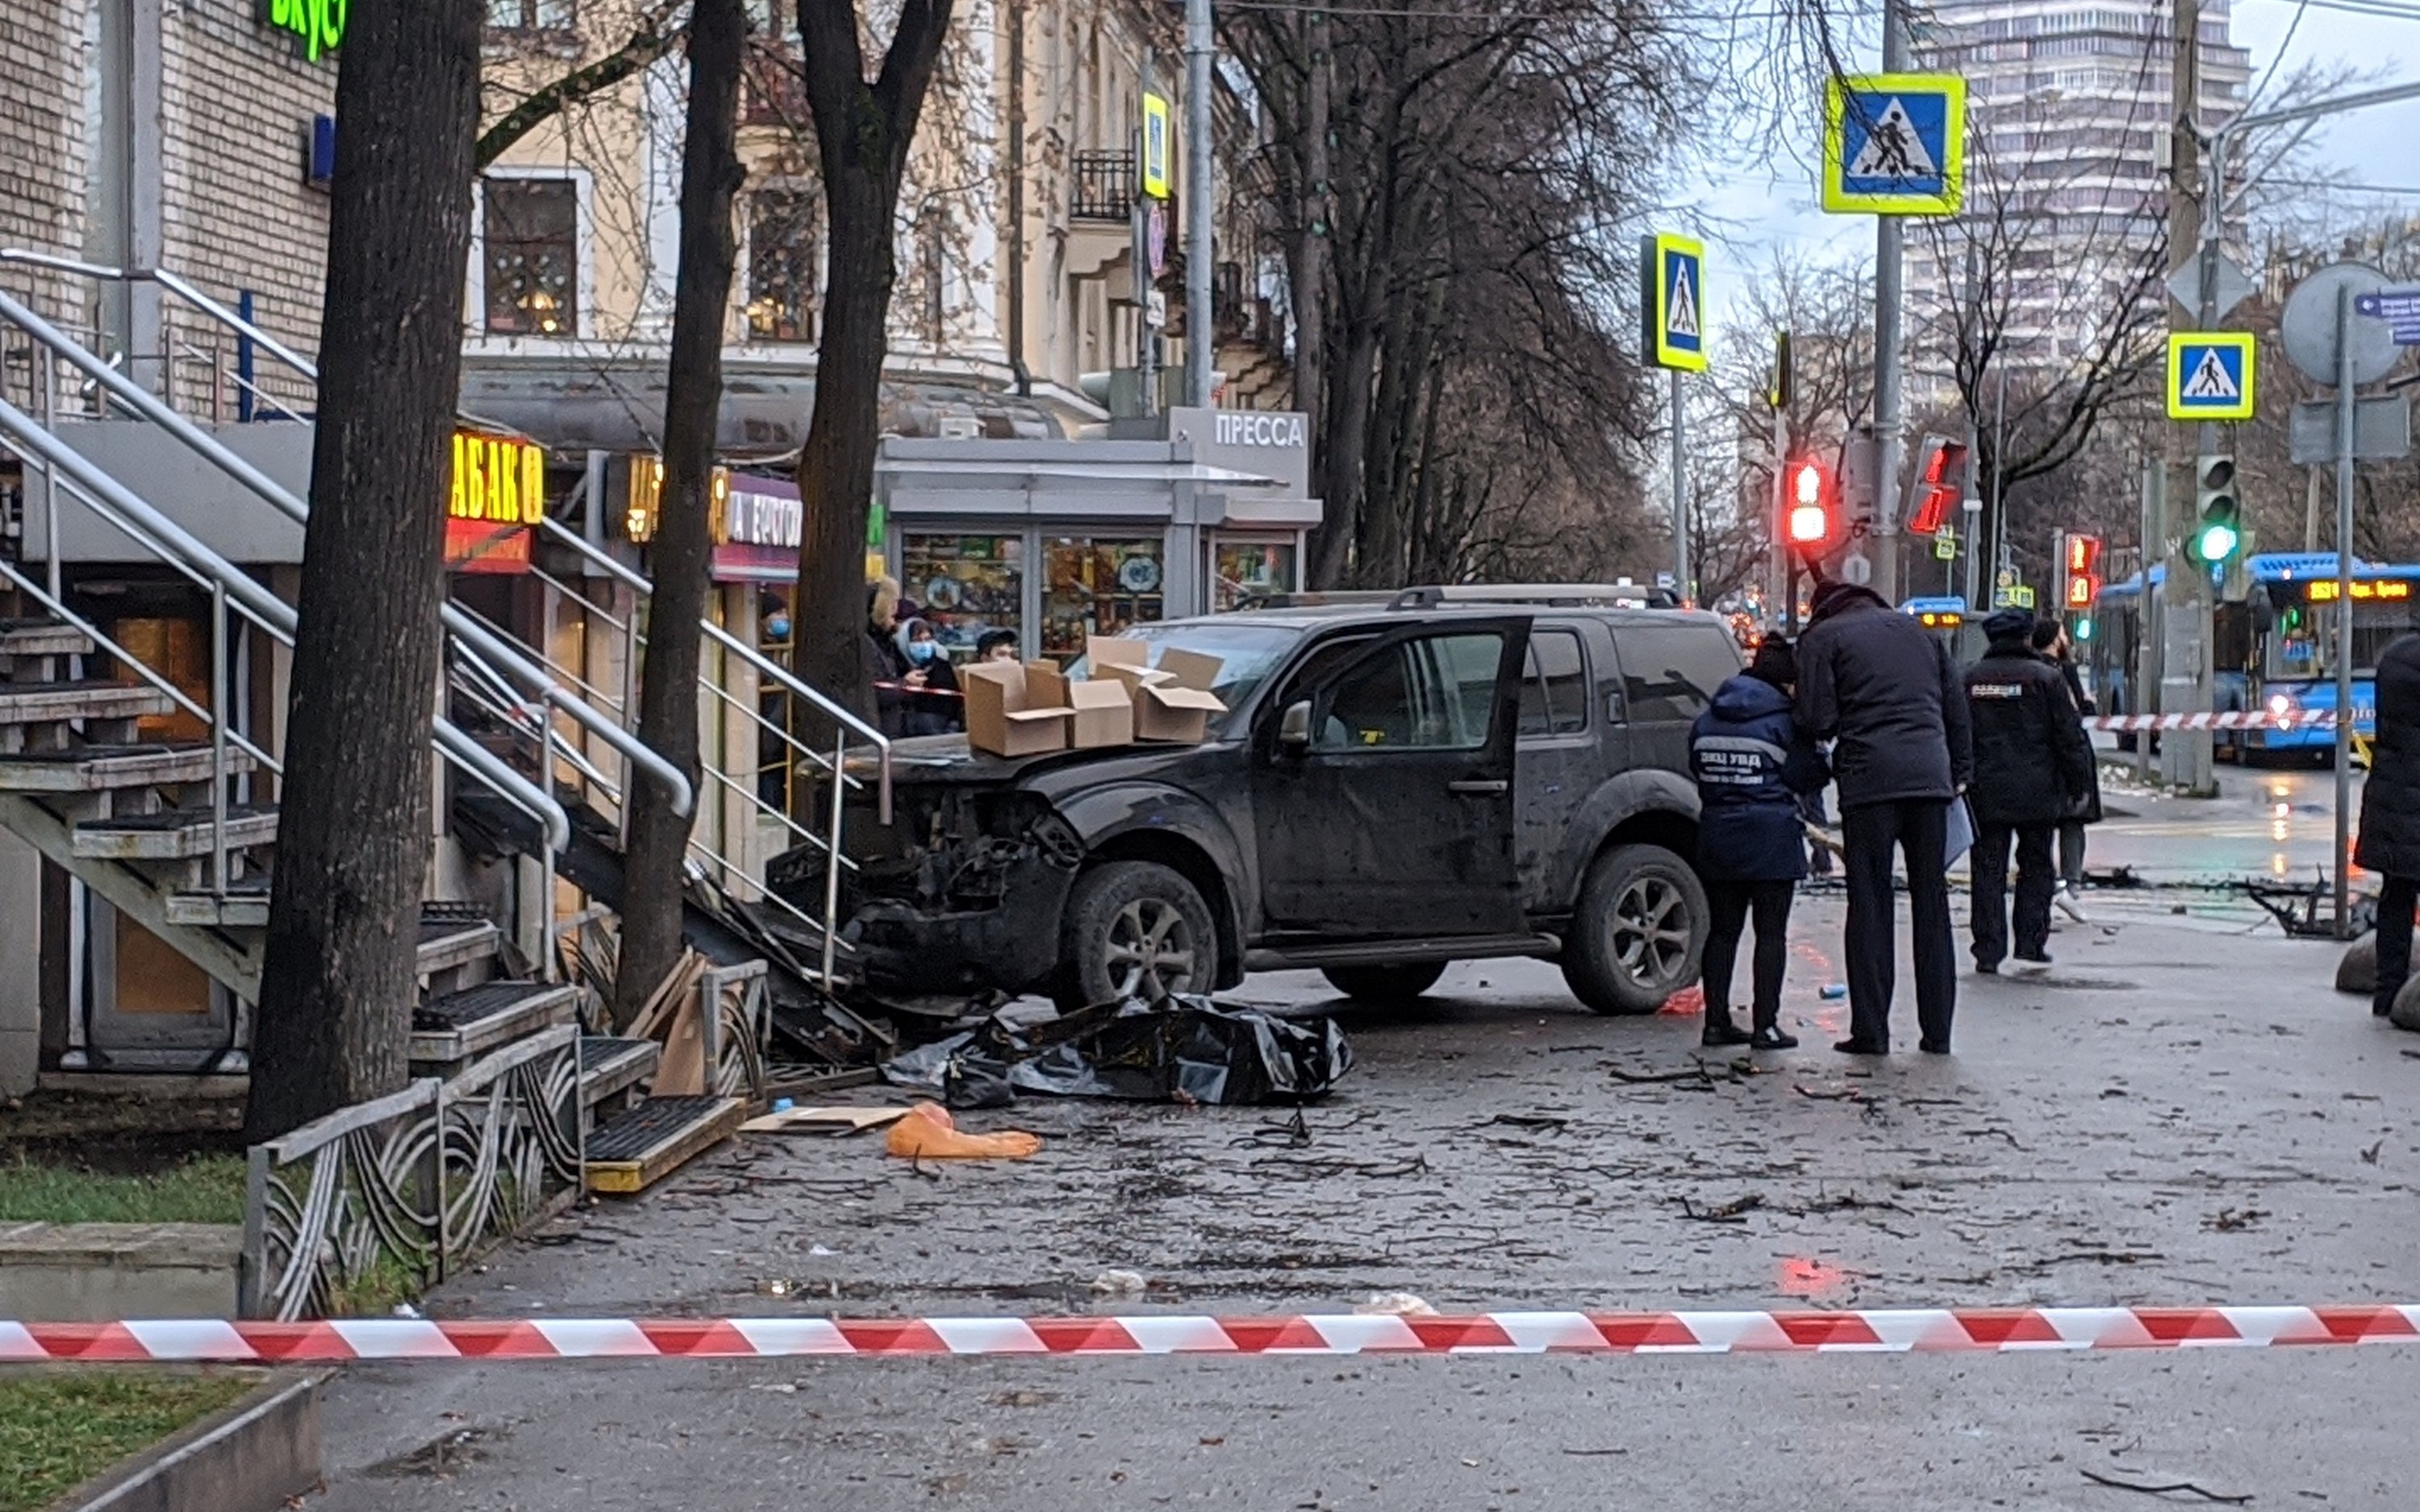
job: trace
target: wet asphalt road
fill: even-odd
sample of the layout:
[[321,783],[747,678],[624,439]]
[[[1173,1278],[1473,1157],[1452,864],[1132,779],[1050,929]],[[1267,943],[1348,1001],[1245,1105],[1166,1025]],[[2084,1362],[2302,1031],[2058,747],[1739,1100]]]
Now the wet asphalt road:
[[[1551,966],[1466,964],[1415,1010],[1344,1015],[1361,1063],[1295,1146],[1264,1111],[1032,1102],[969,1123],[1034,1128],[1048,1143],[1032,1163],[954,1166],[926,1180],[864,1140],[748,1139],[711,1154],[645,1198],[589,1210],[438,1295],[431,1310],[455,1315],[1335,1311],[1400,1289],[1450,1312],[1488,1308],[2394,1301],[2415,1295],[2413,1041],[2327,990],[2334,948],[2288,942],[2244,907],[2198,893],[2146,891],[2095,898],[2100,928],[2063,928],[2044,980],[1962,979],[1956,1056],[1855,1064],[1828,1052],[1846,1009],[1816,994],[1837,978],[1838,901],[1801,901],[1788,1011],[1807,1047],[1735,1072],[1728,1051],[1702,1080],[1635,1081],[1697,1065],[1694,1019],[1600,1020],[1575,1008]],[[2092,1485],[2081,1472],[2197,1485],[2264,1507],[2404,1508],[2420,1455],[2402,1421],[2420,1349],[1976,1357],[908,1360],[354,1368],[329,1391],[327,1509],[982,1508],[1795,1508],[2134,1507],[2147,1498]],[[2212,856],[2257,855],[2236,817],[2209,807],[2173,820]],[[1298,1006],[1325,999],[1316,977],[1257,977],[1238,996]],[[1146,1277],[1142,1297],[1099,1299],[1089,1286],[1113,1268]],[[1753,1197],[1735,1222],[1700,1215]]]

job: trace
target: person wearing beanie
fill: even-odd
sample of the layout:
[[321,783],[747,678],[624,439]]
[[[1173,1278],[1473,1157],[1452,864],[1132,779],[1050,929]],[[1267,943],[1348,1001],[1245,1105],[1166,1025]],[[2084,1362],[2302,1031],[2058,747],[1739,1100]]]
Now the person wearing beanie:
[[2032,647],[2033,616],[2021,609],[1995,611],[1982,624],[1989,648],[1963,674],[1973,735],[1975,781],[1970,796],[1978,836],[1972,854],[1970,930],[1977,971],[1993,975],[2009,952],[2008,868],[2010,841],[2015,843],[2017,861],[2014,905],[2015,955],[2020,962],[2047,966],[2050,914],[2055,881],[2053,848],[2057,823],[2091,786],[2093,757],[2061,673]]
[[[1798,1041],[1778,1027],[1779,1000],[1785,973],[1788,923],[1796,881],[1805,874],[1805,845],[1799,818],[1801,795],[1821,789],[1828,775],[1813,743],[1796,732],[1790,699],[1798,673],[1792,645],[1770,634],[1760,643],[1750,670],[1725,680],[1691,727],[1690,764],[1701,803],[1696,866],[1709,899],[1711,924],[1702,957],[1703,1045],[1748,1044],[1762,1051],[1793,1048]],[[1752,1031],[1741,1028],[1730,1011],[1730,993],[1738,948],[1751,915],[1754,920]]]
[[1814,593],[1809,625],[1797,648],[1799,676],[1794,711],[1798,731],[1812,741],[1834,740],[1832,764],[1839,794],[1847,888],[1844,950],[1852,1012],[1850,1037],[1835,1045],[1842,1054],[1886,1055],[1896,962],[1892,852],[1902,856],[1908,882],[1921,1050],[1947,1055],[1956,995],[1955,944],[1946,873],[1949,804],[1972,779],[1966,699],[1947,646],[1868,588],[1826,580]]

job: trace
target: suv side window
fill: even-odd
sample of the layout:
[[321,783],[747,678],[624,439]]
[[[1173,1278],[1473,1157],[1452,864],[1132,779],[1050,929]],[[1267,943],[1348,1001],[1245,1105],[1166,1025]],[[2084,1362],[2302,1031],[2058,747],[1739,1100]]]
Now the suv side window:
[[1629,719],[1638,722],[1690,721],[1708,705],[1716,687],[1743,667],[1736,646],[1718,625],[1686,623],[1665,625],[1633,622],[1620,625],[1616,631]]
[[1500,631],[1426,636],[1392,644],[1350,670],[1322,693],[1312,714],[1313,751],[1327,752],[1371,749],[1478,749],[1488,742],[1502,644]]
[[1521,691],[1518,734],[1525,737],[1576,733],[1589,728],[1590,684],[1577,633],[1565,629],[1535,628],[1529,640]]

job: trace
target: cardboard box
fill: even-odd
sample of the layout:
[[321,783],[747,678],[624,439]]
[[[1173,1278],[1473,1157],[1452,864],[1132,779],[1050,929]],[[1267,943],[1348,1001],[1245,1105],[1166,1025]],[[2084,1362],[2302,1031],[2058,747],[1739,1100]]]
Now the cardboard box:
[[1070,707],[1070,744],[1076,749],[1101,748],[1131,745],[1135,739],[1133,697],[1124,685],[1114,680],[1069,680],[1053,662],[1027,663],[1029,691],[1037,702]]
[[1016,663],[978,663],[957,669],[965,702],[969,742],[972,748],[1005,757],[1026,756],[1065,749],[1073,709],[1036,700],[1029,681],[1028,667]]
[[1210,690],[1222,665],[1219,658],[1173,647],[1163,650],[1159,668],[1148,667],[1149,645],[1133,639],[1092,637],[1086,648],[1094,669],[1125,686],[1132,702],[1135,736],[1139,740],[1197,744],[1205,737],[1208,716],[1225,711],[1225,705]]

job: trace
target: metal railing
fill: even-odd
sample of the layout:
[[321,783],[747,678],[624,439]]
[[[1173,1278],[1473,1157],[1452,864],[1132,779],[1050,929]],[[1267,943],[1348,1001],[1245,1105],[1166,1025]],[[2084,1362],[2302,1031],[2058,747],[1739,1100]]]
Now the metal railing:
[[[225,894],[230,869],[225,826],[230,747],[276,774],[284,769],[274,754],[234,727],[226,685],[228,613],[230,607],[283,646],[294,645],[296,610],[15,407],[0,400],[0,446],[40,471],[49,483],[210,595],[214,609],[211,655],[213,701],[208,709],[72,609],[64,598],[14,568],[0,564],[8,581],[101,647],[129,671],[209,728],[212,744],[213,830],[211,872],[217,892]],[[551,849],[569,844],[569,818],[551,797],[442,718],[435,718],[433,735],[439,755],[494,790],[540,825]]]
[[1086,150],[1072,154],[1073,181],[1069,215],[1076,220],[1125,223],[1129,219],[1137,192],[1137,156],[1131,150]]
[[[52,324],[10,296],[0,292],[0,320],[15,325],[91,379],[136,417],[162,429],[296,524],[307,524],[308,507],[305,501],[128,378],[57,331]],[[664,788],[675,814],[691,812],[695,792],[686,776],[619,725],[582,702],[566,705],[567,713]],[[481,627],[459,607],[449,603],[440,609],[448,634],[470,644],[534,693],[552,687],[551,678],[521,651]],[[316,370],[262,332],[254,336],[282,361],[301,364],[301,370],[316,380]],[[221,309],[214,311],[252,334],[256,328]],[[47,544],[54,574],[57,568],[58,540],[54,534]]]
[[[820,918],[765,887],[751,866],[722,851],[718,851],[692,833],[689,852],[730,876],[745,877],[768,904],[807,925],[818,942],[820,973],[828,989],[836,981],[837,918],[842,874],[855,866],[845,851],[845,815],[848,794],[864,789],[866,780],[847,771],[846,753],[851,735],[875,748],[876,813],[880,823],[890,823],[892,773],[891,741],[876,727],[710,620],[700,619],[700,632],[725,655],[751,670],[774,689],[815,710],[834,725],[834,747],[828,754],[799,739],[783,721],[768,718],[761,709],[750,706],[711,675],[701,676],[701,684],[721,705],[741,714],[747,730],[773,737],[784,753],[784,765],[809,767],[829,783],[830,796],[822,833],[802,824],[782,805],[767,801],[751,784],[753,768],[744,775],[710,761],[701,761],[701,779],[740,800],[741,810],[759,825],[767,819],[824,856],[825,884]],[[629,589],[636,599],[653,596],[652,581],[551,517],[539,526],[546,539],[561,544],[599,573]],[[646,643],[635,612],[622,616],[572,584],[547,574],[545,580],[581,608],[622,630],[625,640],[624,669],[635,669]],[[635,707],[626,689],[624,707]]]
[[[59,363],[82,377],[87,413],[108,414],[114,407],[163,431],[297,525],[307,521],[308,503],[189,421],[166,401],[121,369],[123,359],[106,362],[15,297],[0,291],[0,320],[26,333],[39,366],[40,418],[15,417],[49,443],[25,442],[35,453],[64,452],[40,463],[48,562],[42,603],[63,609],[57,501],[61,475],[76,480],[86,502],[99,491],[138,528],[111,520],[168,560],[181,554],[224,595],[262,615],[291,643],[291,610],[58,442],[52,434]],[[622,632],[626,644],[623,687],[614,697],[459,605],[442,607],[451,661],[479,690],[474,702],[520,735],[530,735],[529,710],[536,707],[543,777],[562,760],[626,812],[632,779],[642,773],[660,787],[676,814],[694,814],[698,787],[635,735],[635,671],[644,643],[635,614],[620,615],[541,569],[536,575]],[[748,868],[692,835],[690,853],[755,887],[820,936],[824,980],[832,980],[846,796],[865,784],[846,768],[851,737],[875,748],[878,818],[890,823],[892,776],[890,739],[856,714],[710,621],[701,621],[701,633],[771,687],[831,721],[836,739],[830,754],[814,748],[707,676],[700,683],[726,706],[742,710],[753,729],[771,732],[787,753],[784,764],[811,768],[830,779],[831,795],[828,825],[820,832],[765,800],[735,772],[708,763],[700,776],[826,855],[825,900],[820,919],[764,888]],[[167,269],[121,270],[34,252],[0,249],[0,261],[93,282],[150,283],[313,388],[319,378],[314,363]],[[569,838],[569,822],[546,788],[529,781],[442,717],[435,725],[440,751],[539,821],[547,844],[546,872]],[[648,579],[549,517],[540,530],[643,598],[654,594]],[[557,712],[620,758],[618,775],[601,771],[553,722]],[[302,416],[256,381],[238,376],[235,380],[254,400],[297,420]],[[224,372],[215,359],[185,343],[215,376]],[[213,648],[214,684],[225,654]]]

